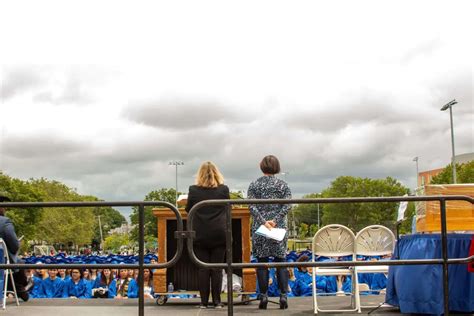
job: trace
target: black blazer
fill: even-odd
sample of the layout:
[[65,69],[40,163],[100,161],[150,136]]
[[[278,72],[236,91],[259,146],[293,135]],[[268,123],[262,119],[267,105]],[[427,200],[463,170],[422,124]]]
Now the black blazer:
[[[193,221],[193,227],[196,232],[196,237],[194,240],[194,244],[200,246],[200,247],[211,248],[225,245],[226,213],[227,205],[214,205],[200,208],[195,211]],[[229,188],[225,185],[220,185],[215,188],[207,188],[193,185],[189,187],[187,203],[185,210],[187,212],[197,203],[204,200],[219,199],[230,199]]]

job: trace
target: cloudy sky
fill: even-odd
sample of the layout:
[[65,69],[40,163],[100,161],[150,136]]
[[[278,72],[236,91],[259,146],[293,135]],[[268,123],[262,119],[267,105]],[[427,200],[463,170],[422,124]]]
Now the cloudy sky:
[[106,200],[142,200],[147,193],[158,188],[175,186],[175,169],[168,163],[175,159],[185,162],[179,169],[179,190],[186,191],[202,161],[211,160],[219,166],[231,190],[246,190],[250,181],[261,175],[257,164],[264,155],[273,154],[279,157],[295,197],[325,189],[337,176],[346,175],[377,178],[395,177],[407,186],[414,187],[416,170],[413,158],[418,155],[420,170],[439,168],[449,163],[451,154],[449,113],[440,111],[441,106],[455,98],[454,117],[456,153],[474,152],[474,136],[472,9],[471,1],[305,1],[291,2],[269,1],[179,1],[134,3],[83,1],[71,6],[62,1],[11,1],[0,4],[1,49],[0,54],[0,170],[11,176],[24,179],[44,177],[61,181],[85,194],[91,194]]

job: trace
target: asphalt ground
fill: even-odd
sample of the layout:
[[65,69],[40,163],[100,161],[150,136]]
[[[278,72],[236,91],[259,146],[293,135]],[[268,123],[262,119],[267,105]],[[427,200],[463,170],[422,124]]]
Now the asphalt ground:
[[[31,299],[27,302],[20,301],[20,306],[16,306],[14,299],[8,299],[5,310],[0,310],[0,315],[31,316],[97,316],[108,315],[119,316],[138,315],[138,299],[127,300],[95,299],[79,300],[67,299]],[[207,308],[209,309],[199,309],[199,299],[171,299],[164,305],[158,306],[154,300],[145,300],[145,315],[171,315],[175,316],[186,315],[227,315],[227,306],[221,309]],[[234,315],[269,315],[273,316],[282,315],[313,315],[313,306],[312,297],[289,298],[289,310],[280,310],[278,304],[268,303],[268,310],[259,310],[257,300],[247,305],[234,305]],[[326,297],[318,297],[318,303],[321,308],[346,308],[350,306],[350,297],[343,297],[330,296]],[[371,315],[400,315],[399,309],[395,307],[382,307],[371,313]],[[362,305],[378,305],[383,302],[384,296],[367,296],[362,298]],[[374,308],[364,308],[361,314],[368,314]],[[333,315],[341,313],[325,313],[322,315]],[[279,298],[270,298],[271,301],[277,302]]]

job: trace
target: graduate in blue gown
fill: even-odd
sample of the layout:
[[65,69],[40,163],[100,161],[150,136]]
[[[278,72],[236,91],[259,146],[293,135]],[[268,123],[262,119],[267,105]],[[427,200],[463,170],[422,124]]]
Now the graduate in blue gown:
[[128,270],[126,269],[119,269],[119,277],[116,281],[116,289],[117,289],[115,298],[118,299],[137,298],[138,296],[138,286],[136,281],[128,276]]
[[33,276],[33,286],[30,291],[29,296],[30,294],[30,298],[41,298],[41,284],[43,280],[43,276],[46,274],[46,270],[37,269],[34,275]]
[[116,294],[116,281],[114,278],[110,269],[103,269],[102,273],[99,273],[92,287],[92,293],[93,297],[98,298],[115,298]]
[[[306,267],[298,267],[295,272],[296,284],[294,290],[296,296],[312,296],[312,281],[313,283],[312,275]],[[324,293],[326,288],[326,277],[322,276],[316,276],[316,289],[317,293]]]
[[67,274],[67,270],[65,269],[58,269],[58,276],[56,276],[64,281],[68,281],[67,280],[71,279],[70,275]]
[[294,271],[296,269],[291,267],[289,269],[289,277],[288,282],[289,288],[287,292],[287,296],[290,297],[295,297],[296,295],[294,291],[295,291],[296,285],[296,279]]
[[82,277],[81,271],[78,269],[71,269],[71,277],[65,281],[63,293],[63,298],[78,298],[82,299],[86,298],[90,298],[87,283]]
[[43,298],[61,298],[63,297],[64,285],[64,281],[57,277],[58,271],[57,269],[49,269],[48,271],[49,277],[45,279],[41,282],[40,291],[40,297]]

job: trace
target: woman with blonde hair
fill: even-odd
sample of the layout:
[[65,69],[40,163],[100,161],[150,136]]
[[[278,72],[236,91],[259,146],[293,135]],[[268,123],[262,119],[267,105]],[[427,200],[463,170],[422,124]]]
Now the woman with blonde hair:
[[[194,241],[194,250],[197,257],[202,261],[208,263],[220,263],[224,262],[226,237],[225,231],[226,225],[226,217],[227,205],[214,205],[200,208],[195,211],[193,219],[193,228],[196,233]],[[203,163],[200,167],[196,179],[196,184],[189,187],[189,190],[186,211],[189,212],[194,205],[202,200],[230,199],[229,189],[224,183],[224,179],[216,165],[209,161]],[[220,269],[207,269],[199,268],[199,288],[201,300],[200,308],[207,308],[210,294],[212,290],[212,299],[214,307],[219,308],[223,306],[221,302],[220,295],[222,284],[222,274]]]

